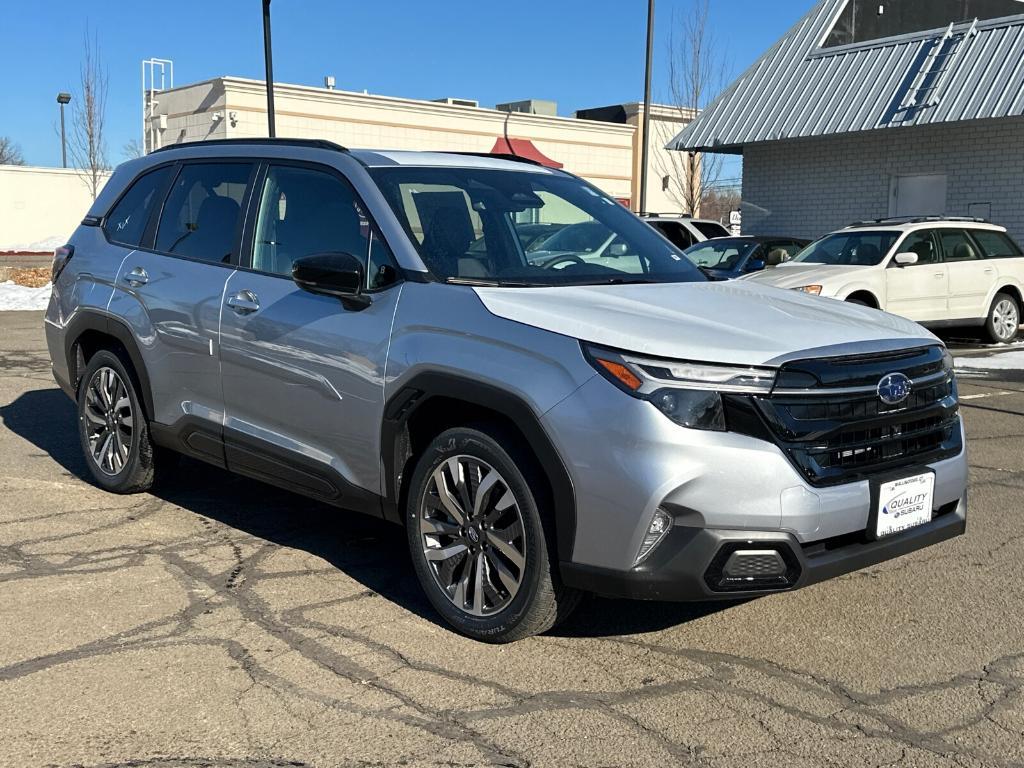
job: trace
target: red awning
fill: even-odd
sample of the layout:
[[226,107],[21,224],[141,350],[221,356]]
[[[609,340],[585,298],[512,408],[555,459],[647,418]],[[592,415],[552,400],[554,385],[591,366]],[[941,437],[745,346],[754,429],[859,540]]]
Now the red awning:
[[563,164],[552,159],[543,154],[529,139],[511,138],[507,140],[503,137],[499,137],[490,151],[491,154],[497,154],[514,155],[535,161],[546,167],[555,168],[562,168]]

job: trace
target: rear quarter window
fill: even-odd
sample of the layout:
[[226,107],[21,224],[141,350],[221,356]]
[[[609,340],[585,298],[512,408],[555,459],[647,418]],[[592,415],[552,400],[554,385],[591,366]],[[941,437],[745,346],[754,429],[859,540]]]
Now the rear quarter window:
[[1010,237],[1001,232],[989,230],[972,230],[971,234],[980,247],[984,258],[1007,258],[1020,257],[1022,254],[1020,249]]
[[172,171],[172,166],[168,165],[146,173],[135,180],[106,217],[103,226],[104,233],[111,242],[132,247],[138,247],[145,230],[151,212],[158,203],[165,185]]

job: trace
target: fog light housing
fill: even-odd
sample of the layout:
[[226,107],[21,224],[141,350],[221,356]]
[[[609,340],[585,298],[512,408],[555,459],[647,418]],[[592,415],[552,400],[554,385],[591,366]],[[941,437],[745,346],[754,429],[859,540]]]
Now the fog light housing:
[[707,586],[714,592],[747,591],[751,592],[784,590],[795,586],[802,572],[800,564],[790,547],[785,542],[759,541],[733,541],[723,544],[709,566],[704,576]]
[[670,515],[659,507],[655,512],[649,525],[634,563],[634,565],[638,565],[649,556],[665,537],[672,528],[672,519]]

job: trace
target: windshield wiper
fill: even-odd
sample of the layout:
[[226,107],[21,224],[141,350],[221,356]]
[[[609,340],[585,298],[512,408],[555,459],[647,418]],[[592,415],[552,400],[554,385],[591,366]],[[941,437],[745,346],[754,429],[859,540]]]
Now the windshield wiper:
[[642,278],[625,278],[613,277],[602,281],[594,282],[590,282],[589,284],[623,285],[644,284],[652,284],[660,281]]
[[549,287],[548,284],[522,281],[459,277],[448,277],[445,282],[449,284],[483,287]]

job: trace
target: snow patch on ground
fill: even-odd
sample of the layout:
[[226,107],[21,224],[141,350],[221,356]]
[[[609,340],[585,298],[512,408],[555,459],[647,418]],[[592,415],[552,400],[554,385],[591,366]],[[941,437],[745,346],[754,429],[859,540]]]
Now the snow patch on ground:
[[48,284],[39,288],[33,288],[17,285],[11,281],[0,283],[0,311],[7,310],[45,310],[49,302],[52,286]]
[[955,367],[959,370],[1024,370],[1024,350],[965,357],[957,357],[955,361]]
[[43,240],[27,244],[0,245],[0,252],[23,252],[27,253],[34,252],[51,252],[66,243],[66,238],[59,236],[53,236]]

